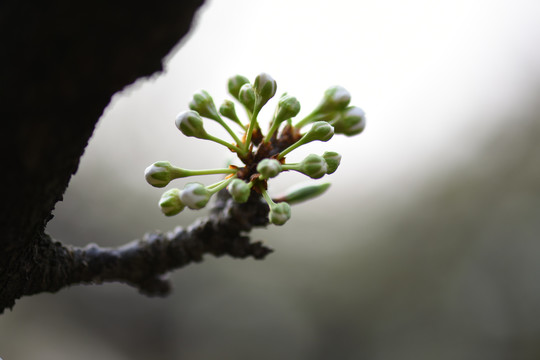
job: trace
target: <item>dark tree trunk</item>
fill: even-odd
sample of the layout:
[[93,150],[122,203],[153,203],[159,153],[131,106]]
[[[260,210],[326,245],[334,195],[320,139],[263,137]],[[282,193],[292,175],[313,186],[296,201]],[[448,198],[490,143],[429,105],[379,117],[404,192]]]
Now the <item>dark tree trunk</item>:
[[[115,274],[108,266],[120,266],[122,249],[104,249],[92,246],[82,249],[74,249],[56,242],[43,232],[56,202],[61,199],[71,177],[76,171],[81,157],[97,122],[113,94],[138,79],[162,71],[162,60],[189,30],[193,16],[204,0],[167,1],[155,3],[113,1],[27,1],[5,0],[0,3],[0,59],[0,97],[2,104],[2,117],[0,137],[3,174],[2,178],[0,211],[0,312],[12,306],[18,297],[46,291],[54,291],[77,282],[125,281],[148,293],[161,294],[159,275],[201,257],[202,252],[193,250],[195,246],[156,246],[175,239],[162,235],[147,236],[147,241],[133,244],[131,251],[124,249],[133,259],[137,257],[137,246],[150,251],[179,251],[180,255],[169,254],[172,260],[169,268],[155,268],[148,259],[147,274],[129,273],[129,262]],[[234,229],[225,239],[242,239],[240,232],[266,223],[266,214],[255,198],[255,207],[259,209],[252,223]],[[236,244],[236,252],[262,258],[269,250],[248,240]],[[214,239],[223,229],[223,217],[220,223],[210,219],[206,235],[196,239]],[[203,241],[203,252],[221,254]],[[228,221],[239,215],[237,210],[228,213]],[[182,237],[193,241],[190,233],[183,233]],[[231,253],[226,248],[221,253]]]

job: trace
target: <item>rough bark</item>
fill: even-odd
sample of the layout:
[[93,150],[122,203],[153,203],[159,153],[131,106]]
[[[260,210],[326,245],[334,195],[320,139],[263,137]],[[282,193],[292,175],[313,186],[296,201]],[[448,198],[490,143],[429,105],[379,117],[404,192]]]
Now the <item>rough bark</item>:
[[137,288],[141,293],[152,296],[164,296],[170,292],[170,284],[164,275],[173,270],[195,262],[202,262],[204,253],[216,256],[228,255],[237,258],[251,257],[262,260],[271,250],[258,242],[251,243],[250,238],[242,234],[249,232],[254,226],[266,226],[268,209],[259,196],[253,195],[246,204],[236,204],[224,190],[219,194],[210,216],[199,220],[186,229],[179,227],[168,233],[146,233],[142,240],[136,240],[117,248],[102,248],[95,244],[90,244],[83,248],[66,246],[43,233],[38,234],[33,245],[22,249],[15,258],[7,260],[7,269],[16,269],[3,285],[6,290],[18,289],[18,296],[31,295],[43,292],[55,292],[67,286],[75,284],[99,284],[105,282],[117,281],[126,283]]
[[[165,292],[166,285],[158,280],[159,275],[193,261],[200,261],[202,253],[223,254],[263,257],[267,250],[260,246],[251,244],[240,233],[262,223],[263,215],[251,218],[250,226],[239,226],[236,222],[244,209],[233,207],[198,224],[188,230],[177,231],[171,234],[156,234],[147,236],[144,241],[117,249],[102,249],[92,246],[79,250],[56,242],[44,233],[45,226],[57,201],[61,199],[71,177],[76,171],[81,157],[97,122],[113,94],[138,79],[162,71],[162,60],[189,30],[193,16],[204,0],[167,1],[156,3],[109,1],[76,2],[66,0],[50,1],[28,1],[7,0],[0,2],[0,95],[2,120],[0,126],[1,155],[4,172],[2,177],[0,211],[0,312],[13,305],[16,298],[45,291],[55,291],[67,285],[83,282],[118,281],[128,282],[147,293],[158,294]],[[218,236],[230,221],[237,227],[222,238]],[[168,254],[167,266],[157,264],[157,257],[164,253]],[[141,263],[141,251],[153,254]],[[148,273],[133,270],[135,263]],[[167,253],[178,250],[176,255]]]

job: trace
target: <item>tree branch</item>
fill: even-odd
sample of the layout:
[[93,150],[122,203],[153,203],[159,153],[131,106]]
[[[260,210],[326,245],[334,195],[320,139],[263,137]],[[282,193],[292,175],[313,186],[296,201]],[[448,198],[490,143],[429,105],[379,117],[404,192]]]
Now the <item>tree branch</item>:
[[246,204],[234,203],[226,191],[221,191],[209,216],[198,220],[186,229],[179,227],[169,233],[148,233],[140,240],[136,240],[118,248],[104,248],[91,244],[83,248],[67,246],[42,233],[33,252],[27,252],[10,261],[8,271],[18,275],[2,285],[2,289],[12,294],[11,298],[0,297],[0,311],[13,305],[15,299],[25,295],[32,295],[44,292],[55,292],[67,286],[78,284],[99,284],[105,282],[124,282],[134,287],[144,294],[154,296],[163,296],[169,294],[171,287],[164,274],[194,262],[201,262],[205,253],[217,256],[228,255],[234,258],[245,258],[264,259],[272,250],[259,242],[252,242],[247,234],[253,227],[265,227],[268,222],[268,206],[254,193]]

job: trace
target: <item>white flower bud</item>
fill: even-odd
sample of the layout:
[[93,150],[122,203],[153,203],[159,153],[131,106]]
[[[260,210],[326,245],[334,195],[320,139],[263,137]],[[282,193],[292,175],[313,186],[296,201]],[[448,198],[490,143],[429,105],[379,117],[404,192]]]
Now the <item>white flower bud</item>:
[[164,187],[168,185],[170,181],[176,178],[180,170],[171,165],[169,161],[160,161],[148,166],[145,170],[145,178],[147,182],[151,185],[155,187]]
[[249,83],[249,81],[246,77],[239,75],[235,75],[237,76],[231,77],[228,81],[228,90],[229,92],[234,98],[239,99],[239,92],[241,87],[245,84]]
[[176,126],[185,136],[198,138],[205,139],[207,135],[203,125],[203,121],[199,114],[195,111],[191,110],[189,111],[181,112],[177,117],[175,121]]
[[240,88],[238,95],[238,100],[243,104],[245,108],[251,112],[255,111],[254,110],[255,104],[255,92],[251,84],[247,83]]
[[162,212],[167,216],[172,216],[177,214],[181,212],[185,207],[180,198],[180,190],[175,188],[167,191],[161,196],[159,203]]
[[257,166],[257,170],[262,176],[262,177],[267,179],[270,178],[276,177],[282,170],[282,168],[281,164],[278,160],[274,159],[262,159]]
[[187,206],[191,209],[200,209],[204,208],[207,204],[211,196],[210,192],[207,189],[203,184],[197,183],[187,183],[179,196],[183,204]]
[[223,104],[220,107],[219,112],[224,116],[227,118],[232,120],[238,123],[240,123],[240,121],[237,115],[235,110],[235,106],[233,102],[229,100],[224,100]]
[[323,177],[327,172],[327,164],[324,158],[318,155],[314,154],[309,154],[300,164],[300,171],[311,178],[316,179]]
[[325,160],[327,164],[327,174],[331,174],[335,172],[337,169],[340,163],[341,159],[341,155],[335,152],[325,152],[322,156]]
[[333,86],[325,91],[323,99],[317,108],[317,111],[321,113],[326,113],[335,111],[343,109],[350,103],[351,97],[350,93],[347,90],[340,86]]
[[317,121],[313,123],[311,128],[304,136],[303,144],[305,143],[317,140],[325,142],[332,138],[334,134],[334,130],[333,126],[328,123],[324,121]]
[[255,79],[253,87],[257,95],[257,105],[259,110],[266,104],[268,100],[272,98],[275,94],[277,90],[277,83],[269,74],[265,73],[260,73]]
[[193,99],[189,104],[190,109],[197,112],[200,116],[219,121],[220,117],[218,113],[212,98],[207,91],[201,90],[201,91],[193,95]]
[[347,108],[340,113],[340,115],[330,122],[334,127],[336,133],[340,133],[349,136],[357,135],[363,131],[366,125],[365,113],[362,109],[358,107],[353,106]]
[[240,179],[233,179],[229,185],[228,190],[232,197],[235,202],[240,203],[246,203],[249,198],[251,192],[251,188],[247,183]]
[[323,141],[327,141],[331,139],[334,135],[334,131],[333,126],[328,123],[324,121],[315,121],[310,130],[305,134],[296,142],[284,150],[278,155],[278,159],[281,159],[290,152],[300,146],[315,140]]
[[300,111],[301,106],[298,100],[294,97],[284,94],[280,99],[277,106],[274,118],[274,122],[279,123],[292,118],[296,116]]
[[291,208],[289,204],[285,202],[281,202],[273,205],[270,209],[269,218],[270,222],[276,225],[282,225],[286,223],[290,219],[291,215]]

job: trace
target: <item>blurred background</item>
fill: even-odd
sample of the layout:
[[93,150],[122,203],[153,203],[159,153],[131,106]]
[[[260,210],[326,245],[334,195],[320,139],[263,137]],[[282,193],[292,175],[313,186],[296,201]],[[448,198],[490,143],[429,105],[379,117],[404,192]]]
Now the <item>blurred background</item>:
[[[142,174],[147,165],[163,159],[188,169],[220,167],[232,159],[216,144],[182,136],[174,125],[175,114],[186,109],[194,91],[205,88],[219,105],[227,97],[226,80],[238,73],[251,78],[266,71],[278,81],[278,95],[285,91],[299,99],[305,116],[319,101],[325,89],[339,83],[352,93],[352,104],[366,110],[368,123],[365,134],[350,138],[336,136],[328,143],[312,143],[291,154],[290,160],[301,160],[306,154],[332,150],[344,155],[339,171],[327,178],[333,185],[325,196],[293,208],[293,216],[286,226],[257,230],[251,234],[277,250],[264,261],[205,258],[205,262],[173,272],[174,293],[166,298],[147,298],[125,285],[80,286],[21,299],[12,310],[0,316],[0,357],[6,359],[347,359],[540,359],[540,60],[540,2],[534,0],[374,1],[210,1],[201,9],[192,31],[168,58],[164,74],[139,81],[115,96],[103,115],[63,201],[57,207],[47,231],[62,242],[83,246],[91,241],[103,246],[118,246],[155,229],[172,230],[176,225],[186,226],[207,211],[186,211],[172,219],[162,216],[156,204],[162,191],[147,185]],[[287,173],[269,184],[274,195],[305,178]],[[261,123],[273,113],[274,99],[261,114]],[[207,125],[208,131],[219,135],[220,129]]]

